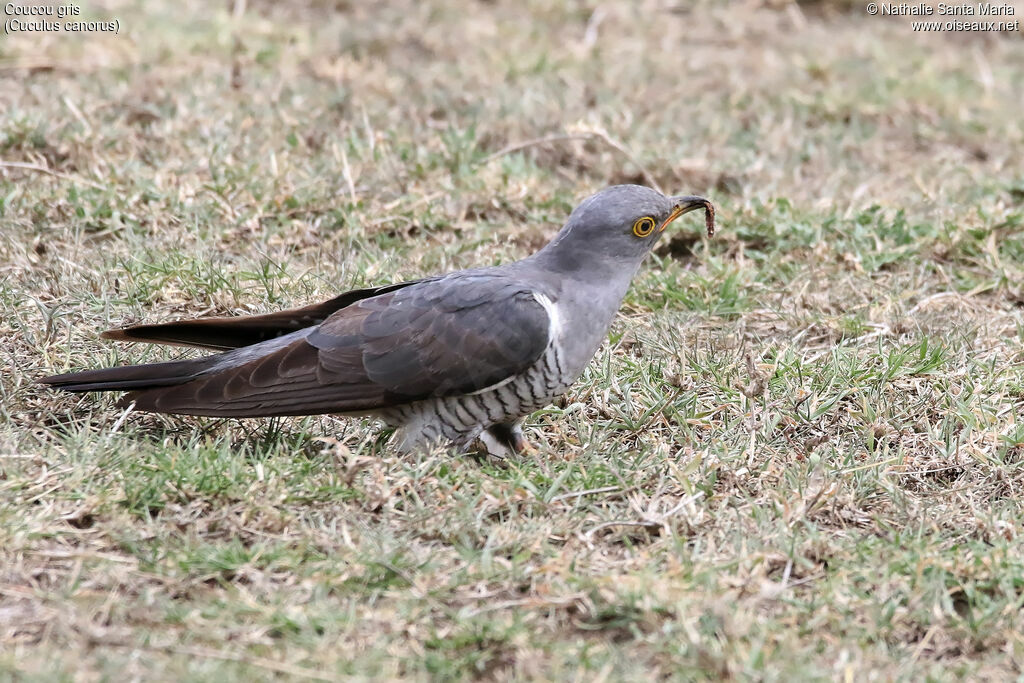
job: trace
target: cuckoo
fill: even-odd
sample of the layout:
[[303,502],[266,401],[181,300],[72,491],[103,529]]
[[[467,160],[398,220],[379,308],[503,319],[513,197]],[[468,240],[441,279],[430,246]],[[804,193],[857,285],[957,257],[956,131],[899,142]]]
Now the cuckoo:
[[519,261],[347,292],[324,303],[265,315],[205,318],[134,326],[102,333],[106,339],[192,346],[221,352],[192,359],[94,370],[44,377],[40,382],[69,392],[128,391],[118,405],[159,413],[240,418],[321,414],[371,415],[396,428],[396,448],[406,451],[442,443],[464,450],[481,440],[489,453],[503,457],[527,447],[522,430],[524,418],[566,392],[598,350],[638,268],[669,224],[681,215],[703,207],[708,237],[714,233],[714,207],[708,199],[694,196],[668,196],[640,185],[611,186],[581,202],[552,240],[539,251]]

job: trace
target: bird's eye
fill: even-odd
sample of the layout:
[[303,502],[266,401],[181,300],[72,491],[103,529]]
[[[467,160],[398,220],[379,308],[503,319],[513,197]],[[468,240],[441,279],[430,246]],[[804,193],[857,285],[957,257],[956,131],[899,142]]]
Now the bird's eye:
[[649,217],[643,217],[634,222],[633,227],[633,232],[637,237],[644,238],[651,234],[654,229],[656,224],[653,218]]

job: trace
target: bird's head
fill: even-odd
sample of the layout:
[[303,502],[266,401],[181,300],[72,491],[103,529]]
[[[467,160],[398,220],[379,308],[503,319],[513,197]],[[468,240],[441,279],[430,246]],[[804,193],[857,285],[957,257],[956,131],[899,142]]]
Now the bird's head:
[[565,225],[544,251],[556,257],[568,270],[574,266],[585,268],[595,266],[595,261],[611,263],[640,262],[652,248],[669,224],[683,214],[699,209],[705,209],[708,236],[714,233],[714,208],[709,200],[696,196],[666,196],[655,190],[640,185],[617,185],[609,187],[586,199],[573,211]]

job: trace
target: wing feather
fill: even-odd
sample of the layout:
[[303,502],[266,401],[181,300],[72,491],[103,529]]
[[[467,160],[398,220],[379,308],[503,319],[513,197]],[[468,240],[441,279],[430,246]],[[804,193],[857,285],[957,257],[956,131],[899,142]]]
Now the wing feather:
[[300,308],[253,316],[214,317],[140,325],[106,331],[101,334],[101,338],[124,341],[134,341],[220,350],[240,348],[272,339],[319,324],[338,311],[347,308],[358,301],[417,284],[423,280],[417,280],[389,285],[348,291],[328,301]]
[[133,391],[123,399],[146,411],[203,415],[242,416],[296,415],[335,412],[364,412],[435,396],[472,393],[518,374],[538,360],[548,344],[549,315],[534,296],[530,286],[505,276],[461,273],[441,279],[423,281],[356,301],[330,315],[323,323],[291,340],[282,339],[227,352],[203,375],[180,384]]

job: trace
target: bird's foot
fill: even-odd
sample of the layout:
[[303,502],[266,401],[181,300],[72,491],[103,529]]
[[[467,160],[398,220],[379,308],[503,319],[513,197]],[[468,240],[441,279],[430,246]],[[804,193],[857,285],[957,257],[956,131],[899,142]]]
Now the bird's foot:
[[515,437],[512,443],[512,448],[514,452],[520,455],[532,455],[537,452],[537,448],[527,440],[526,440],[520,429],[514,436]]
[[476,450],[478,454],[492,457],[503,460],[508,459],[514,456],[516,452],[511,446],[497,439],[488,430],[484,430],[473,442],[477,445]]
[[479,439],[485,447],[488,454],[501,458],[508,458],[514,455],[530,454],[536,451],[534,447],[526,440],[522,431],[521,422],[514,423],[500,423],[492,425],[480,433]]

